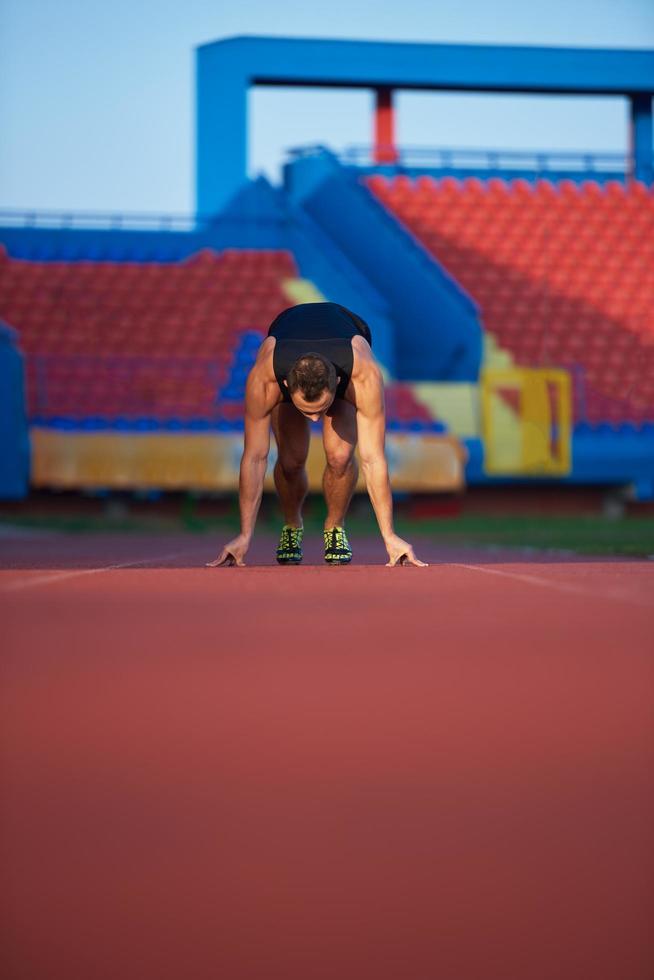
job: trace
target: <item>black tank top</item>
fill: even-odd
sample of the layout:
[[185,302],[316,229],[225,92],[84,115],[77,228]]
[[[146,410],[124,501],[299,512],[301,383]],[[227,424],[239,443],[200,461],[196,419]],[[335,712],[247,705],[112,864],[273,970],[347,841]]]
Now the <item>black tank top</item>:
[[343,399],[350,382],[353,366],[352,336],[361,335],[372,347],[372,340],[369,328],[365,321],[344,307],[334,303],[306,303],[292,307],[279,314],[269,328],[268,335],[276,338],[273,356],[273,369],[284,400],[290,402],[291,398],[287,387],[283,384],[294,362],[302,355],[311,352],[319,353],[332,362],[340,379],[335,397]]

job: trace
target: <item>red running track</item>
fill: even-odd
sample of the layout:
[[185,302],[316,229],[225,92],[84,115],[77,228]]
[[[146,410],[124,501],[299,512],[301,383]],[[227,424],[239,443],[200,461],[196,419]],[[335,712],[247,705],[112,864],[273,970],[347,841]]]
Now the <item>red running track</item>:
[[[654,563],[445,549],[428,542],[416,550],[432,563],[428,569],[371,566],[271,568],[272,542],[260,542],[251,557],[269,563],[242,569],[205,569],[218,550],[218,539],[103,535],[91,537],[38,537],[1,541],[0,620],[2,635],[2,948],[6,980],[433,980],[650,980],[654,974],[654,622]],[[358,561],[383,562],[380,543],[355,543]]]

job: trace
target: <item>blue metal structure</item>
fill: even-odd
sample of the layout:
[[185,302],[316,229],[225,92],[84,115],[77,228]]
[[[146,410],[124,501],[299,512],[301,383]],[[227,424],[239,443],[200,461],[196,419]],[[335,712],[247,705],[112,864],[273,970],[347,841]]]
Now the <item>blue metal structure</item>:
[[[630,176],[631,157],[624,153],[605,153],[535,150],[530,151],[520,150],[421,147],[401,146],[395,150],[393,162],[378,161],[375,146],[356,145],[347,147],[337,154],[340,162],[356,171],[359,176],[363,174],[381,174],[391,177],[402,174],[412,177],[429,175],[437,179],[449,176],[459,179],[474,177],[484,180],[496,178],[508,181],[520,179],[532,182],[541,179],[558,182],[565,180],[580,183],[591,180],[601,185],[611,181],[625,182]],[[307,146],[287,151],[292,159],[316,152],[314,148]]]
[[20,499],[26,496],[29,484],[30,452],[24,386],[23,354],[18,347],[18,333],[8,325],[0,321],[0,499]]
[[246,179],[247,130],[247,92],[254,85],[372,88],[388,107],[389,92],[398,89],[625,96],[631,101],[633,177],[650,183],[652,179],[652,98],[654,94],[654,51],[618,50],[352,41],[258,37],[235,37],[200,46],[196,52],[197,116],[197,148],[196,169],[197,211],[202,214],[217,214]]
[[[285,189],[289,198],[306,213],[362,273],[384,299],[395,326],[394,356],[383,361],[399,379],[424,380],[477,381],[482,357],[482,331],[476,304],[425,248],[388,213],[362,184],[327,151],[295,160],[285,168]],[[377,351],[377,328],[375,324],[375,347]]]

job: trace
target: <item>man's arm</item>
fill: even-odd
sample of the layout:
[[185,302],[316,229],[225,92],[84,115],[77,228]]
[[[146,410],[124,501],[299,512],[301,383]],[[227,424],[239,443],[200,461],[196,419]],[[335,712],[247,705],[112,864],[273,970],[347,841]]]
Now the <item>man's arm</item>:
[[393,526],[392,505],[392,496],[385,453],[385,418],[382,370],[374,363],[357,390],[357,422],[359,454],[368,492],[389,557],[389,565],[410,563],[421,566],[425,564],[416,558],[410,545],[395,534]]
[[270,443],[270,414],[266,409],[263,384],[258,371],[254,368],[248,378],[246,386],[244,431],[244,450],[241,458],[239,480],[239,502],[241,526],[241,533],[226,545],[217,559],[207,564],[214,567],[221,565],[245,565],[244,558],[252,539],[257,516],[261,501]]
[[239,502],[241,522],[241,535],[251,541],[261,500],[270,444],[270,415],[260,416],[248,413],[246,401],[244,448],[240,466],[239,487]]

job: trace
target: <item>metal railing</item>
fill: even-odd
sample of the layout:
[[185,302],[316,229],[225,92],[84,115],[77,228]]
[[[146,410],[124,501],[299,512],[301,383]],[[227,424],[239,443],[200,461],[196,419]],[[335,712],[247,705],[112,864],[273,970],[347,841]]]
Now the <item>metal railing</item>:
[[[612,151],[527,150],[475,148],[446,148],[405,146],[393,147],[377,147],[367,144],[349,146],[333,154],[345,165],[361,167],[375,167],[380,165],[379,156],[384,157],[381,166],[400,169],[470,170],[494,172],[500,171],[524,171],[536,174],[556,174],[560,172],[586,174],[613,175],[617,178],[625,176],[631,170],[631,159],[628,154]],[[291,160],[326,152],[326,148],[318,144],[302,147],[297,147],[288,151]]]
[[250,214],[221,216],[217,215],[167,214],[152,213],[22,209],[0,209],[0,227],[69,230],[82,230],[170,232],[197,232],[212,228],[224,229],[256,225],[260,227],[285,227],[291,220],[283,216],[262,216],[255,213]]
[[142,230],[153,231],[195,231],[199,224],[206,224],[209,219],[186,214],[124,213],[93,211],[0,209],[0,225],[8,227],[68,229]]
[[[404,167],[427,166],[446,169],[513,170],[528,170],[540,173],[564,171],[625,173],[628,161],[625,154],[610,152],[518,150],[496,149],[401,147],[397,152],[397,162]],[[345,163],[364,165],[374,163],[374,148],[369,146],[353,146],[345,149],[340,158]]]
[[[631,172],[631,159],[627,154],[614,152],[564,151],[457,148],[407,147],[381,148],[385,157],[384,168],[392,171],[431,170],[447,172],[526,173],[545,176],[575,175],[623,178]],[[225,217],[184,213],[125,212],[0,208],[0,227],[21,228],[120,231],[124,230],[158,232],[197,232],[212,227],[224,227],[251,224],[280,227],[288,223],[289,218],[260,217],[255,214]],[[379,149],[371,145],[352,145],[332,154],[344,165],[365,168],[378,167],[377,157]],[[291,148],[287,152],[291,161],[332,151],[320,144]]]

